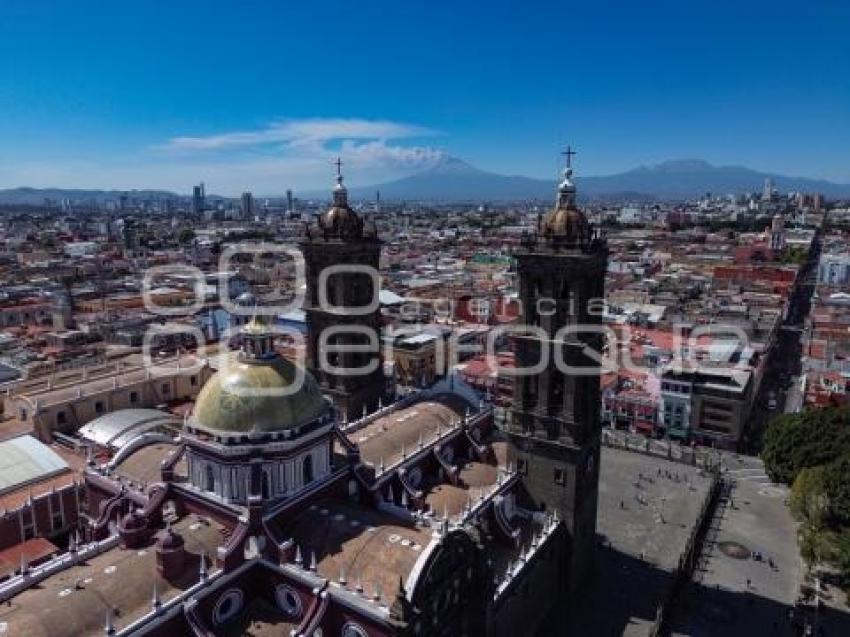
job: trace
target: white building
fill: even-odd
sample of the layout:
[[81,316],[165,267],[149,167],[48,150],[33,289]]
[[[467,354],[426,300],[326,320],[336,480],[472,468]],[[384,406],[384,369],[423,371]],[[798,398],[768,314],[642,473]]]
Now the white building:
[[818,283],[823,284],[836,286],[850,284],[850,253],[828,253],[821,256],[818,268]]

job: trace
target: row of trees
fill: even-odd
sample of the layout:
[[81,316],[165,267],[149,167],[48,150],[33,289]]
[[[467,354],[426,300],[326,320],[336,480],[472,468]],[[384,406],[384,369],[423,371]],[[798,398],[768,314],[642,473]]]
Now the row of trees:
[[811,568],[830,563],[839,573],[840,584],[847,594],[850,603],[850,408],[829,408],[782,416],[774,420],[767,429],[762,456],[769,476],[775,481],[792,485],[790,503],[792,513],[800,524],[799,535],[801,553]]

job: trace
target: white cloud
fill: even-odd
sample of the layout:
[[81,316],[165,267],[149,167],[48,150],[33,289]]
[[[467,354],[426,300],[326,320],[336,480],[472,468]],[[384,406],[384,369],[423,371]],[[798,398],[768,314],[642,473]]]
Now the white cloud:
[[190,191],[192,184],[204,181],[211,193],[234,196],[247,189],[258,195],[279,195],[289,188],[299,191],[329,191],[333,181],[334,169],[330,162],[338,155],[343,159],[346,182],[353,187],[377,184],[411,174],[431,165],[445,155],[444,151],[428,146],[412,144],[422,138],[440,134],[420,126],[384,120],[345,119],[312,119],[279,121],[257,131],[236,131],[201,137],[176,137],[144,151],[102,161],[68,158],[61,162],[0,163],[0,187],[23,185],[42,187],[140,189],[147,188],[166,189],[184,193]]
[[229,182],[238,175],[245,175],[242,179],[262,189],[275,171],[281,171],[280,177],[292,178],[296,175],[304,188],[314,188],[319,184],[326,184],[331,174],[330,161],[339,155],[345,163],[344,170],[349,183],[377,183],[412,173],[432,165],[445,155],[444,151],[428,146],[409,144],[419,138],[438,136],[438,132],[422,126],[386,120],[372,120],[352,118],[310,118],[281,120],[255,131],[234,131],[206,136],[182,136],[173,138],[154,148],[166,152],[171,161],[205,174],[213,173]]
[[340,150],[340,155],[347,158],[355,164],[376,165],[390,164],[400,168],[418,169],[435,163],[445,155],[444,151],[428,147],[407,147],[387,144],[381,140],[377,140],[360,143],[347,140],[342,143]]
[[172,138],[160,148],[179,150],[217,150],[230,148],[262,145],[282,142],[293,148],[313,146],[317,143],[322,144],[336,140],[383,140],[433,136],[438,133],[424,127],[384,120],[374,120],[331,118],[325,119],[314,118],[299,120],[285,120],[273,123],[262,129],[254,131],[239,131],[199,137],[183,136]]

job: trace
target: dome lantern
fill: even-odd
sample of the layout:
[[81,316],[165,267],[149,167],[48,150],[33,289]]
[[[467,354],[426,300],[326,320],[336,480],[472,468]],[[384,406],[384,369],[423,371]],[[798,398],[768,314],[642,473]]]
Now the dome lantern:
[[571,165],[571,159],[575,152],[569,146],[564,153],[567,158],[567,164],[563,174],[563,178],[559,185],[555,207],[540,220],[538,231],[540,236],[549,245],[553,247],[576,248],[583,248],[588,247],[593,237],[592,228],[584,214],[576,205],[576,197],[577,189],[572,178],[573,172]]
[[273,343],[273,333],[268,327],[263,319],[255,315],[241,330],[241,346],[240,357],[245,360],[252,360],[254,361],[273,358],[276,354]]
[[220,435],[233,436],[251,432],[262,434],[297,429],[320,419],[326,415],[328,407],[313,376],[294,362],[281,357],[274,348],[274,333],[262,318],[255,315],[240,331],[241,349],[228,357],[227,361],[207,382],[200,391],[188,423],[189,427]]

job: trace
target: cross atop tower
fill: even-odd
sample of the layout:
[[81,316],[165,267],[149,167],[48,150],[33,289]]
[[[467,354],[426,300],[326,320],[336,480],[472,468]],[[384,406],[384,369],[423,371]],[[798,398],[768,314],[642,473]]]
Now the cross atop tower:
[[561,154],[566,156],[566,167],[571,169],[571,160],[572,156],[577,155],[576,151],[572,150],[571,146],[568,145],[566,150],[561,152]]
[[341,177],[341,167],[343,163],[340,157],[336,157],[338,158],[332,163],[336,166],[337,172],[337,177]]

